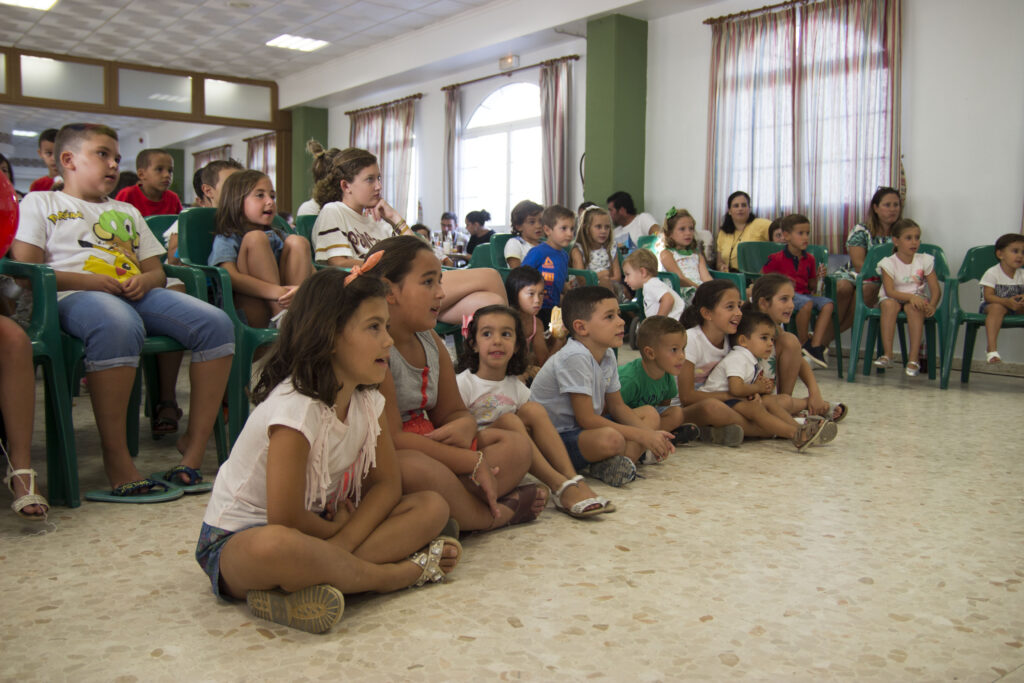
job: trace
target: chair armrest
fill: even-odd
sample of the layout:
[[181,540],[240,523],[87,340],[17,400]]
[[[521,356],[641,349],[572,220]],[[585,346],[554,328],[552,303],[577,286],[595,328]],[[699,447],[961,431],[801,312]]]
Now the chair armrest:
[[238,315],[233,303],[233,292],[229,273],[224,268],[197,263],[183,257],[182,262],[187,266],[201,272],[215,288],[219,289],[221,296],[220,306],[228,315],[236,326],[243,324]]
[[59,329],[59,318],[56,304],[57,300],[56,274],[48,265],[14,261],[3,258],[0,262],[0,273],[16,278],[28,279],[33,295],[32,315],[27,333],[31,339],[40,339],[46,329]]
[[599,283],[596,273],[590,270],[574,269],[571,268],[567,270],[569,276],[583,277],[587,286],[597,286]]
[[207,295],[203,273],[193,267],[187,266],[170,265],[165,263],[163,266],[165,273],[168,278],[175,277],[183,281],[188,294],[203,301],[207,301]]

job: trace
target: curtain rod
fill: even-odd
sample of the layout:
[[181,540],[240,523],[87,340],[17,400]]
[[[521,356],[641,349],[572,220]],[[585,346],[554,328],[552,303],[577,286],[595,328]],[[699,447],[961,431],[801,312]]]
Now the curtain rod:
[[702,24],[711,25],[725,22],[732,19],[767,12],[789,6],[801,4],[806,4],[812,0],[786,0],[788,1],[771,5],[767,5],[757,9],[748,10],[740,12],[712,18],[705,19]]
[[560,58],[545,60],[537,63],[482,77],[462,82],[444,86],[440,90],[446,91],[458,88],[467,85],[483,81],[502,76],[509,76],[514,73],[521,71],[555,63],[566,60],[580,60],[579,55],[572,54]]
[[423,97],[423,93],[415,93],[415,94],[380,104],[365,107],[354,110],[343,112],[347,115],[351,115],[385,107],[400,103],[409,100],[420,99]]

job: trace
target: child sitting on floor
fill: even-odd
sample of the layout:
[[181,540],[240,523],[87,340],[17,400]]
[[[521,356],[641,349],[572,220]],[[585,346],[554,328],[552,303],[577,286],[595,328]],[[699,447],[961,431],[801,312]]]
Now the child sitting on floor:
[[523,433],[531,438],[532,458],[529,472],[552,490],[555,508],[573,517],[581,518],[615,510],[609,501],[596,495],[576,472],[563,443],[543,407],[529,400],[531,391],[518,378],[525,366],[526,346],[522,328],[516,312],[504,306],[488,306],[477,311],[467,326],[465,347],[459,361],[457,383],[464,402],[482,430],[493,426]]
[[399,468],[384,412],[384,398],[376,387],[384,380],[391,341],[388,331],[387,285],[376,279],[331,269],[317,273],[298,291],[254,391],[255,408],[218,476],[204,518],[195,554],[217,596],[246,601],[255,616],[316,634],[328,630],[341,618],[345,592],[387,591],[444,580],[462,554],[454,525],[443,531],[450,512],[442,497],[428,490],[403,496]]
[[[803,351],[808,360],[820,367],[827,368],[828,364],[825,358],[825,351],[833,336],[832,316],[834,305],[830,298],[814,295],[819,277],[825,277],[825,264],[816,264],[815,258],[806,251],[810,241],[810,224],[807,218],[798,214],[791,214],[781,219],[781,228],[786,239],[787,247],[781,251],[771,255],[762,269],[762,273],[781,273],[793,280],[795,291],[794,301],[797,311],[797,335],[803,344]],[[813,311],[818,314],[812,337],[808,331]]]
[[645,319],[640,325],[637,334],[637,345],[640,352],[640,358],[619,367],[622,400],[631,408],[635,409],[645,405],[655,407],[660,416],[660,429],[674,433],[674,441],[678,445],[687,443],[699,437],[699,427],[684,422],[683,407],[669,405],[678,394],[677,377],[685,360],[686,334],[682,324],[676,319],[663,316],[653,316]]
[[537,316],[542,307],[545,290],[543,276],[536,269],[529,266],[520,266],[509,273],[506,279],[506,291],[510,306],[517,311],[524,332],[527,355],[526,370],[520,378],[529,383],[551,355],[564,346],[567,334],[564,328],[550,330],[550,339],[546,338],[544,327]]
[[646,316],[660,315],[678,319],[685,308],[685,303],[682,297],[665,282],[658,277],[658,262],[653,253],[646,249],[637,249],[628,256],[623,263],[623,271],[626,283],[634,292],[643,289],[643,308]]
[[806,406],[806,398],[801,402],[789,396],[774,394],[774,383],[761,370],[759,361],[772,356],[776,326],[768,316],[755,312],[747,312],[740,320],[732,337],[732,349],[712,370],[701,390],[709,393],[726,392],[730,396],[725,403],[773,435],[791,439],[797,450],[801,452],[811,445],[830,442],[835,438],[837,431],[835,424],[828,420],[812,420],[800,425],[791,417]]
[[276,196],[270,178],[260,171],[246,170],[232,174],[225,180],[216,212],[216,231],[207,264],[224,268],[229,273],[236,307],[244,313],[250,326],[261,328],[278,324],[299,285],[313,273],[309,241],[298,235],[288,235],[283,238],[272,226],[276,210]]
[[524,259],[522,265],[536,268],[543,276],[545,283],[545,298],[539,317],[546,324],[550,321],[552,308],[559,306],[563,292],[567,288],[568,266],[569,257],[565,250],[572,243],[575,214],[566,207],[554,205],[546,208],[541,217],[547,241],[531,249]]
[[662,461],[673,451],[672,434],[658,429],[660,421],[657,411],[647,405],[632,411],[622,400],[615,356],[612,349],[621,346],[624,332],[624,323],[618,312],[618,302],[611,291],[601,287],[584,287],[568,292],[562,307],[564,325],[570,332],[570,338],[565,347],[551,357],[538,374],[532,386],[531,399],[542,405],[550,416],[577,470],[587,469],[590,475],[612,486],[621,486],[636,479],[636,464],[642,456]]
[[982,301],[980,310],[986,317],[985,323],[987,343],[986,361],[991,364],[1002,362],[997,347],[998,335],[1006,315],[1019,315],[1024,313],[1024,234],[1007,234],[1000,237],[995,244],[995,253],[999,262],[987,270],[980,279],[982,290]]

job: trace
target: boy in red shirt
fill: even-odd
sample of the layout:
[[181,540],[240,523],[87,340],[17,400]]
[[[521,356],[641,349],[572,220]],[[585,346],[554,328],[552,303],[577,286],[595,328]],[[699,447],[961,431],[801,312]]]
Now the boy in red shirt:
[[51,128],[43,131],[39,136],[37,154],[45,163],[47,167],[47,175],[38,178],[31,183],[29,191],[47,191],[51,189],[58,174],[57,163],[54,157],[54,146],[57,133],[57,129]]
[[173,176],[173,159],[166,151],[159,149],[143,149],[136,157],[136,171],[139,177],[139,184],[122,189],[115,198],[133,205],[139,210],[143,217],[154,215],[177,214],[181,212],[182,206],[179,197],[169,189]]
[[[781,227],[787,245],[783,250],[772,255],[762,269],[762,273],[782,273],[794,282],[797,335],[803,343],[803,355],[812,363],[823,368],[829,367],[825,358],[825,349],[831,341],[833,331],[831,322],[834,304],[830,298],[811,295],[816,290],[818,277],[825,275],[825,265],[818,266],[814,257],[806,252],[810,237],[810,222],[804,215],[792,214],[781,219]],[[809,328],[812,311],[817,311],[818,315],[813,334],[809,339]]]

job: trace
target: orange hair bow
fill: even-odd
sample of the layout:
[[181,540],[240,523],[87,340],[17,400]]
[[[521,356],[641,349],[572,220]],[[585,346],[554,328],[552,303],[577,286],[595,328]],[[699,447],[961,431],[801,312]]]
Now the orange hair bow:
[[384,251],[382,249],[368,257],[362,265],[357,265],[352,268],[349,275],[345,279],[343,284],[347,286],[359,276],[368,272],[374,268],[384,255]]

